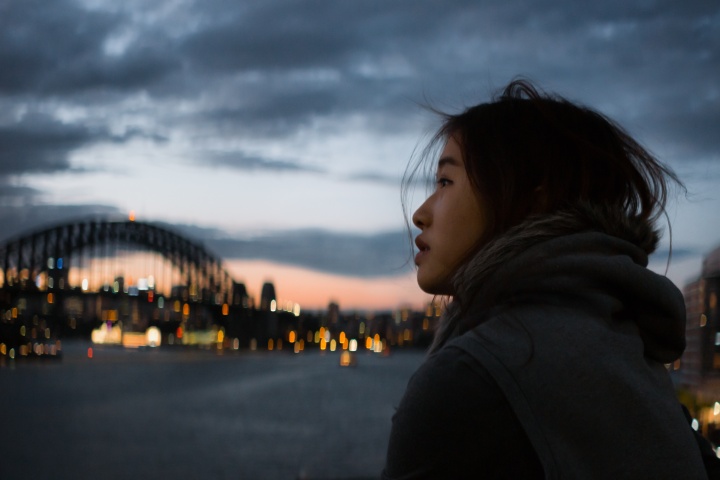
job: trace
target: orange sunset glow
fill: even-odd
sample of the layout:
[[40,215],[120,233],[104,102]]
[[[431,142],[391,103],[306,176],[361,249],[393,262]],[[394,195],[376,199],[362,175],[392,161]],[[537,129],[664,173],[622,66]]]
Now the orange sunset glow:
[[421,291],[417,285],[414,271],[402,276],[363,278],[341,276],[273,262],[254,260],[229,260],[224,262],[224,266],[236,280],[245,283],[249,294],[257,300],[263,283],[267,281],[273,282],[280,302],[290,301],[299,303],[304,310],[326,309],[329,302],[337,302],[342,310],[374,310],[391,309],[403,306],[408,306],[420,309],[432,299],[429,295]]

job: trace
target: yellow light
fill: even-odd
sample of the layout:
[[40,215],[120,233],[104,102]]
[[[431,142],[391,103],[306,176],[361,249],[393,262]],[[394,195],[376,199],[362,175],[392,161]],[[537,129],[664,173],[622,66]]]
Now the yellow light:
[[353,340],[350,340],[349,350],[350,352],[354,352],[357,351],[358,345],[358,343],[356,339],[351,339]]
[[427,331],[429,327],[429,320],[427,317],[423,319],[422,327],[423,331]]
[[217,342],[220,344],[222,344],[224,340],[224,332],[221,328],[217,333]]
[[379,334],[375,334],[374,339],[373,337],[374,343],[375,344],[380,344],[381,341],[380,336]]
[[342,345],[343,350],[348,350],[349,346],[349,342],[347,338],[345,338],[345,340]]
[[146,342],[147,346],[153,347],[157,347],[161,345],[162,337],[161,331],[155,326],[152,326],[147,329],[145,334],[146,336]]
[[15,349],[13,348],[11,348],[9,352],[9,356],[12,360],[13,359],[15,358]]
[[366,343],[365,348],[369,350],[372,349],[373,344],[373,340],[371,337],[367,337],[366,339]]
[[6,355],[7,353],[7,349],[5,344],[4,343],[0,343],[0,354],[2,355]]
[[23,324],[23,326],[21,326],[20,331],[20,335],[24,337],[26,334],[26,328]]
[[131,210],[128,217],[130,222],[134,222],[135,220],[135,212],[132,210]]
[[182,312],[184,316],[189,316],[190,311],[188,302],[183,305],[183,312]]
[[320,350],[325,351],[327,347],[327,343],[325,339],[323,338],[321,338],[320,343]]
[[321,336],[319,331],[316,331],[314,335],[314,343],[316,343],[316,344],[320,342]]
[[330,351],[332,352],[336,351],[337,345],[337,343],[335,339],[332,339],[330,343]]
[[343,333],[342,330],[339,336],[339,342],[342,344],[344,344],[346,340],[346,336],[344,331]]
[[294,353],[299,353],[301,351],[300,348],[300,342],[296,342],[294,345]]
[[271,312],[275,312],[277,308],[277,304],[276,300],[272,299],[270,303],[270,310]]
[[274,341],[273,339],[269,339],[268,342],[268,350],[271,351],[274,349]]
[[173,310],[177,313],[179,313],[180,312],[181,304],[179,300],[174,301]]
[[222,307],[222,314],[223,316],[227,316],[229,313],[229,307],[227,303],[224,303]]
[[295,343],[296,339],[296,332],[294,331],[290,331],[288,335],[288,342],[291,343]]

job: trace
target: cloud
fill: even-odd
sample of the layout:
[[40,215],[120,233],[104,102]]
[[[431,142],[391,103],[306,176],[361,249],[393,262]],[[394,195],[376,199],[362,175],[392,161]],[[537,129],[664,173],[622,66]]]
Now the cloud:
[[105,218],[119,215],[119,210],[113,206],[101,205],[56,205],[26,204],[26,205],[7,207],[0,205],[0,225],[4,225],[0,233],[0,242],[28,234],[36,230],[43,229],[81,219],[94,218]]
[[126,90],[137,88],[146,88],[180,66],[179,61],[171,55],[172,51],[166,37],[154,35],[148,31],[120,56],[106,49],[106,40],[111,39],[118,29],[129,23],[127,16],[114,12],[86,9],[76,2],[65,0],[54,1],[49,4],[36,0],[20,2],[5,2],[0,8],[0,70],[4,72],[0,79],[0,94],[62,95],[97,89]]
[[373,184],[385,185],[397,188],[401,185],[401,179],[396,176],[383,174],[384,173],[369,171],[364,171],[362,172],[357,172],[347,175],[343,178],[348,181],[355,182],[365,182]]
[[220,238],[207,239],[205,243],[209,248],[223,258],[250,259],[263,259],[310,268],[315,270],[345,275],[364,277],[392,276],[405,274],[412,269],[412,251],[407,234],[402,231],[390,232],[371,235],[363,235],[315,230],[296,230],[276,232],[248,239]]
[[313,172],[317,173],[325,171],[316,167],[301,164],[301,163],[289,160],[273,159],[260,156],[248,155],[242,152],[225,152],[223,153],[210,153],[203,156],[203,162],[208,162],[212,165],[247,171],[255,171],[259,170],[281,172]]
[[65,124],[49,116],[40,114],[32,114],[26,116],[18,122],[4,125],[0,125],[0,171],[0,175],[10,175],[31,172],[51,172],[66,171],[72,168],[68,159],[68,154],[77,148],[95,139],[97,135],[84,126]]

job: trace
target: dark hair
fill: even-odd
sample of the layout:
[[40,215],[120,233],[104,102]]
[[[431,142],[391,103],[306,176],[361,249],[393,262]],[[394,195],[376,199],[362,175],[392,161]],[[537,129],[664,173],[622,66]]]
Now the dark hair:
[[439,113],[445,120],[416,163],[409,165],[403,180],[403,199],[419,170],[427,174],[435,165],[434,152],[451,137],[460,143],[468,176],[483,204],[487,206],[486,231],[479,243],[483,244],[525,220],[530,214],[547,214],[582,203],[600,205],[611,210],[622,212],[630,218],[653,225],[664,212],[670,179],[682,188],[682,184],[672,170],[658,161],[614,122],[592,109],[572,103],[559,96],[541,93],[527,80],[513,80],[492,101],[474,106],[456,115]]

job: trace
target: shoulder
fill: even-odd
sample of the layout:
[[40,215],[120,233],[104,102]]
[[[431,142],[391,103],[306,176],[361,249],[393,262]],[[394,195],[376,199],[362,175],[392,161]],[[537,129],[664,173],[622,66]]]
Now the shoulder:
[[[533,471],[539,464],[527,439],[509,404],[491,376],[464,351],[449,346],[429,357],[412,378],[394,417],[384,478],[470,478],[482,471],[488,478],[512,468],[513,461],[527,467],[523,472]],[[518,455],[518,448],[524,449],[527,455]]]

